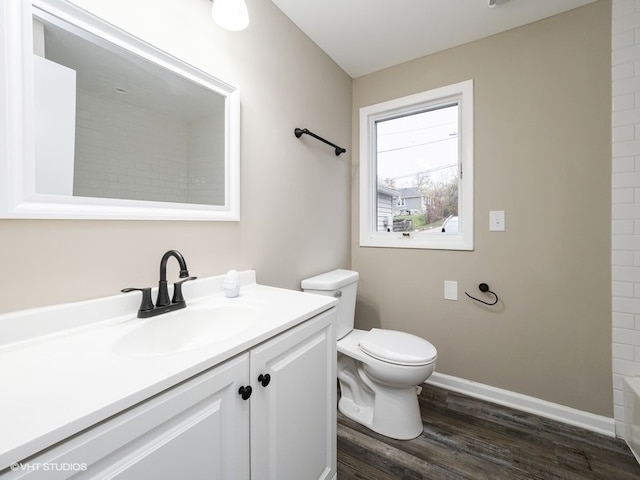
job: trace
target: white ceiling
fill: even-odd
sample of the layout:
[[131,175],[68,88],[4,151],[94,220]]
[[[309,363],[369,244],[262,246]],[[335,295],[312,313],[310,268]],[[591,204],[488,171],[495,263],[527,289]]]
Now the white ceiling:
[[449,48],[492,35],[585,5],[597,0],[497,0],[498,6],[489,9],[488,0],[272,0],[293,22],[353,78]]
[[102,40],[87,32],[79,34],[80,30],[57,18],[54,24],[43,17],[38,19],[44,29],[44,49],[47,59],[74,70],[76,74],[77,89],[96,97],[129,104],[147,110],[185,121],[204,118],[215,112],[224,112],[224,97],[208,88],[108,42]]

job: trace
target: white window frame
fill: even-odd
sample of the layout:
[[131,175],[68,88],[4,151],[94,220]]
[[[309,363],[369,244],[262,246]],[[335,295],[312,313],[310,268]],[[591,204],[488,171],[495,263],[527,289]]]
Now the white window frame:
[[[369,247],[412,248],[425,249],[474,250],[473,150],[473,79],[462,82],[365,107],[360,108],[360,246]],[[377,198],[376,137],[376,122],[421,111],[451,102],[457,102],[459,106],[458,140],[459,144],[459,187],[458,191],[459,233],[451,233],[378,232],[376,226]]]

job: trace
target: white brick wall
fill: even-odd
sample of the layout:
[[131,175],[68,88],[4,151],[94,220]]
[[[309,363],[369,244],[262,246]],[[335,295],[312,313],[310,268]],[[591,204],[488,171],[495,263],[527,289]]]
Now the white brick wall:
[[186,201],[188,134],[188,123],[121,102],[92,95],[79,91],[77,99],[77,110],[76,159],[74,185],[74,195],[113,198],[178,202]]
[[614,415],[616,423],[616,434],[622,437],[624,412],[622,388],[622,377],[640,375],[640,0],[613,0],[612,49],[612,138],[613,142],[612,189],[612,357],[614,400]]
[[78,91],[77,99],[74,186],[74,195],[83,196],[219,205],[223,205],[225,200],[225,181],[224,110],[215,115],[190,121],[167,116],[122,102],[104,98]]
[[188,182],[186,202],[190,203],[216,205],[224,205],[225,199],[225,177],[224,173],[225,165],[224,156],[225,152],[224,145],[224,112],[222,111],[218,114],[189,122]]

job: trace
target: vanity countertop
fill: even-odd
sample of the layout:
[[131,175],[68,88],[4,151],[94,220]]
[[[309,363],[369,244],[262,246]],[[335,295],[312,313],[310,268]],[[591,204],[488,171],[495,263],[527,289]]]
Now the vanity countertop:
[[[227,299],[222,292],[222,275],[185,283],[186,309],[147,319],[135,318],[140,299],[139,292],[84,302],[29,310],[0,315],[0,374],[1,390],[0,427],[0,470],[109,417],[234,356],[330,308],[338,302],[334,298],[256,284],[255,271],[241,272],[240,297]],[[230,307],[241,304],[250,305],[257,313],[256,321],[251,327],[225,340],[167,354],[143,355],[124,354],[113,346],[144,322],[180,320],[181,312],[187,312],[189,308]]]

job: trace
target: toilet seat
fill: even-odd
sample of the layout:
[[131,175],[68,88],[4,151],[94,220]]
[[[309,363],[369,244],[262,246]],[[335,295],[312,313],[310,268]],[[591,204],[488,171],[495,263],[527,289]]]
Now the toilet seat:
[[359,348],[366,354],[372,357],[385,362],[398,365],[411,366],[416,366],[427,365],[434,362],[437,356],[437,351],[433,345],[424,339],[408,333],[392,330],[379,329],[373,328],[362,337],[359,342]]

